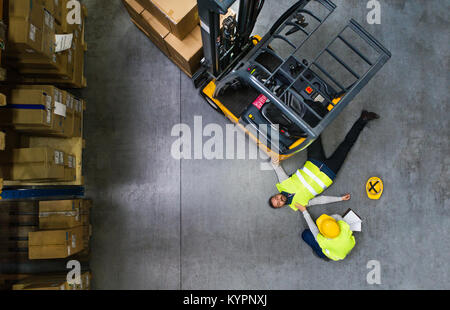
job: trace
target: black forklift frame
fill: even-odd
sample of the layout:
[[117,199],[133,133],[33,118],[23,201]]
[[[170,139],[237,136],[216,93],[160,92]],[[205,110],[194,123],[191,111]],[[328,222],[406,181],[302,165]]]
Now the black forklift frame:
[[[205,64],[210,70],[211,79],[215,79],[216,88],[213,97],[217,96],[221,90],[236,81],[252,87],[262,94],[296,125],[306,133],[306,139],[299,145],[279,155],[289,155],[302,150],[312,143],[366,85],[391,57],[391,53],[359,24],[352,19],[305,68],[298,76],[292,77],[283,70],[287,63],[293,59],[298,63],[302,63],[295,54],[335,10],[336,5],[329,0],[301,0],[296,3],[281,16],[266,35],[262,38],[258,44],[247,49],[242,48],[242,53],[236,57],[225,70],[221,69],[218,38],[220,29],[219,20],[219,14],[225,14],[229,7],[237,0],[198,0],[205,54]],[[305,73],[315,68],[330,80],[339,88],[339,101],[323,118],[305,104],[304,99],[293,88],[294,84],[300,79],[308,80]],[[367,64],[370,68],[363,74],[359,74],[348,64],[336,55],[329,47],[338,40],[341,41]],[[329,72],[317,62],[324,54],[328,54],[357,80],[349,86],[345,86],[340,82]],[[286,97],[293,97],[302,103],[316,117],[321,121],[313,128],[295,112],[286,101]],[[347,30],[351,30],[368,44],[377,55],[377,59],[373,61],[342,35]],[[282,58],[269,46],[274,39],[281,39],[291,46],[294,50],[288,57]],[[292,21],[298,13],[307,15],[318,22],[317,26],[310,32]],[[289,79],[289,83],[280,95],[268,86],[266,82],[275,78],[278,73]],[[269,53],[274,57],[279,59],[280,64],[271,72],[256,60],[263,53]],[[296,45],[281,33],[287,27],[297,27],[299,31],[306,35],[300,44]],[[311,1],[316,1],[329,11],[325,18],[320,18],[310,11],[303,8]],[[240,0],[240,7],[238,23],[248,18],[251,8],[245,3],[253,5],[255,1]],[[263,81],[255,77],[248,68],[257,68],[269,76]],[[320,90],[311,85],[314,91],[325,97],[329,97]],[[242,7],[245,11],[240,13]],[[209,30],[209,25],[214,26]],[[282,96],[287,94],[291,96]]]
[[[253,27],[248,23],[253,17],[255,20],[258,14],[257,9],[258,4],[264,3],[264,0],[240,0],[237,22],[237,30],[238,38],[233,46],[221,56],[219,51],[221,43],[220,40],[220,15],[225,15],[229,9],[237,0],[197,0],[203,45],[204,57],[202,65],[207,69],[209,74],[214,78],[218,79],[229,71],[237,61],[247,54],[249,50],[252,46],[249,38]],[[231,62],[224,64],[224,57],[230,53],[236,53]],[[205,74],[201,70],[193,78],[195,82],[200,74]]]

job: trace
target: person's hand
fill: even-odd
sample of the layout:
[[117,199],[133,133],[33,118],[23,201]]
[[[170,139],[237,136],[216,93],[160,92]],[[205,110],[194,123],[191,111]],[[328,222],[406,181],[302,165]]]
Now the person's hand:
[[345,195],[341,197],[343,201],[347,201],[351,199],[351,195],[348,193],[346,194]]
[[278,166],[280,165],[279,156],[275,156],[277,157],[272,157],[272,163],[274,166]]
[[307,208],[298,203],[295,203],[295,207],[302,212],[304,212],[306,209]]

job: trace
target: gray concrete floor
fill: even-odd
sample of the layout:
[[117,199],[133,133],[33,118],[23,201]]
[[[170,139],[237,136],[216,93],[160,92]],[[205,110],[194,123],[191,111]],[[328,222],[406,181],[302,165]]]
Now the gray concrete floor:
[[[382,117],[363,132],[334,184],[326,193],[335,195],[352,192],[351,202],[311,207],[310,212],[314,219],[323,213],[342,213],[348,208],[354,209],[364,220],[362,233],[355,233],[357,246],[343,262],[327,263],[314,257],[309,247],[300,240],[299,233],[307,226],[302,217],[289,209],[273,210],[267,206],[267,198],[275,192],[276,177],[272,171],[261,171],[258,160],[174,160],[169,153],[175,138],[170,135],[172,127],[179,122],[193,125],[194,115],[202,115],[204,124],[215,123],[225,126],[228,122],[205,105],[191,81],[173,64],[133,25],[119,0],[84,0],[89,12],[86,35],[89,49],[86,66],[88,88],[82,92],[88,103],[85,125],[86,148],[84,161],[87,195],[95,200],[91,268],[94,274],[94,287],[98,289],[450,289],[449,256],[450,251],[449,160],[449,43],[448,1],[382,0],[382,25],[367,25],[366,20],[366,1],[354,0],[338,1],[338,9],[324,26],[324,33],[335,34],[352,16],[378,38],[394,54],[390,61],[322,135],[327,154],[332,152],[364,108],[378,112]],[[267,1],[256,28],[257,33],[264,34],[271,25],[294,0]],[[385,182],[385,191],[380,201],[368,201],[364,191],[365,180],[374,175],[380,176]],[[378,260],[381,264],[381,285],[369,285],[366,281],[368,260]],[[304,152],[283,164],[289,174],[304,163],[305,157]],[[319,45],[328,42],[328,38],[317,38]]]

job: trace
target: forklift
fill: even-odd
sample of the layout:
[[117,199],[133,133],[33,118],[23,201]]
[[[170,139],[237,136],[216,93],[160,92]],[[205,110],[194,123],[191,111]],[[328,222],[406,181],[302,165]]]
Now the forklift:
[[236,0],[198,0],[198,6],[204,53],[201,67],[193,77],[194,84],[209,105],[238,126],[271,157],[282,161],[307,148],[367,84],[391,57],[391,53],[359,24],[352,18],[341,31],[321,47],[317,41],[318,29],[336,9],[336,5],[329,0],[300,0],[291,7],[277,20],[264,37],[252,36],[257,19],[264,5],[264,0],[240,0],[237,17],[231,14],[220,24],[221,16],[225,15]]

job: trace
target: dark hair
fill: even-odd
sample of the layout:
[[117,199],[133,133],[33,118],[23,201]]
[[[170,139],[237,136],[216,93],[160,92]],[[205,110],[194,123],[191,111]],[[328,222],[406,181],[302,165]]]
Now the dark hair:
[[274,205],[272,203],[272,198],[275,196],[271,196],[268,201],[269,206],[275,209],[276,209]]

